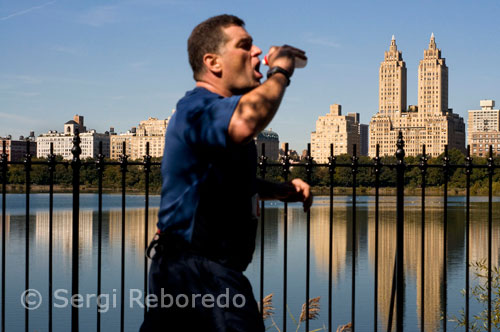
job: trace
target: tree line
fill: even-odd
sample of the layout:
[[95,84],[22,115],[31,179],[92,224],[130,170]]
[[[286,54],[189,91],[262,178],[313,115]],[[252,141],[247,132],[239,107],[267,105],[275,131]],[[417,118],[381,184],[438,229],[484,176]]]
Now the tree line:
[[[466,174],[464,168],[453,168],[445,175],[442,168],[427,168],[426,183],[427,187],[442,187],[447,176],[449,189],[466,189]],[[80,173],[80,184],[88,188],[98,188],[98,174],[95,164],[95,160],[89,158],[82,161],[82,165]],[[126,190],[143,191],[145,187],[144,166],[128,165],[126,175]],[[121,189],[122,173],[119,165],[106,165],[103,174],[103,186],[106,190],[117,191]],[[488,168],[474,168],[471,174],[471,193],[476,194],[486,194],[488,189]],[[54,185],[62,187],[72,187],[72,168],[68,165],[57,165],[54,175]],[[330,187],[330,176],[328,167],[313,167],[310,184],[314,187]],[[50,179],[47,165],[32,165],[30,175],[32,184],[44,186],[49,185]],[[334,187],[352,187],[352,168],[336,166],[333,181]],[[24,185],[26,180],[25,165],[9,165],[6,182],[11,185]],[[373,187],[375,182],[375,175],[373,167],[359,167],[357,173],[357,185],[368,188]],[[405,188],[420,188],[422,179],[421,171],[418,167],[405,170]],[[396,169],[383,166],[380,173],[380,187],[396,187]],[[150,174],[150,188],[152,193],[159,193],[161,188],[160,166],[152,166]],[[265,179],[278,182],[284,181],[285,178],[282,165],[278,166],[268,166]],[[449,164],[454,165],[465,165],[465,155],[460,151],[452,148],[449,152]],[[297,177],[307,180],[306,168],[292,163],[288,180]],[[500,171],[496,170],[493,176],[493,193],[500,193]],[[351,155],[341,155],[336,157],[336,164],[352,164]],[[437,157],[428,159],[428,165],[442,165],[444,161],[444,153]],[[382,165],[396,165],[396,158],[392,156],[381,157]],[[413,165],[420,163],[420,156],[410,157],[405,157],[405,163]],[[473,165],[487,165],[487,158],[473,157]],[[362,156],[358,160],[358,164],[373,164],[373,158]],[[494,161],[495,165],[500,165],[500,156],[495,156]],[[43,158],[34,158],[33,161],[48,162]],[[162,158],[153,158],[152,162],[160,162]],[[304,164],[306,160],[301,160],[298,164]],[[57,157],[57,161],[62,161],[62,157]],[[259,169],[257,175],[261,175]]]
[[[447,179],[449,189],[466,189],[466,173],[464,168],[457,168],[451,167],[446,177],[442,167],[428,167],[426,174],[426,187],[442,187]],[[397,160],[395,156],[385,156],[380,159],[381,165],[386,165],[381,168],[379,179],[381,188],[396,186],[396,169],[386,166],[396,164]],[[474,168],[471,174],[471,194],[488,194],[488,168]],[[352,173],[352,168],[337,166],[332,180],[335,187],[351,187],[353,178]],[[328,167],[313,167],[310,184],[315,187],[330,187],[330,175]],[[356,182],[358,186],[369,188],[374,187],[375,181],[375,175],[374,168],[368,167],[359,167],[356,176]],[[419,167],[405,169],[405,188],[420,188],[422,183],[422,173]],[[449,165],[465,165],[466,157],[459,149],[451,149],[448,154]],[[269,167],[265,175],[266,179],[274,181],[284,181],[282,167]],[[299,177],[307,181],[307,175],[305,166],[292,166],[288,179]],[[493,193],[500,194],[500,170],[496,170],[493,175]],[[419,165],[421,160],[421,155],[404,157],[406,165]],[[437,157],[428,159],[427,165],[444,165],[444,153]],[[352,164],[351,156],[344,154],[336,157],[336,164]],[[472,157],[472,165],[487,165],[487,158],[479,157]],[[358,164],[374,164],[373,158],[361,155],[358,159]],[[495,156],[494,165],[500,165],[500,156]],[[300,160],[299,164],[305,164],[306,160]]]

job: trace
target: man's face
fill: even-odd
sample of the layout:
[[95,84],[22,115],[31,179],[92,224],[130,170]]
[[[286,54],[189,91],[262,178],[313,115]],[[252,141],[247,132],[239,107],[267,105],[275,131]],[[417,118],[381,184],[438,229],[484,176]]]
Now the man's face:
[[222,29],[227,37],[227,42],[220,48],[220,55],[222,66],[222,76],[223,84],[231,91],[235,94],[240,94],[248,91],[260,85],[260,80],[263,75],[259,72],[260,62],[258,56],[262,53],[261,49],[254,45],[251,37],[243,27],[237,26],[230,26]]

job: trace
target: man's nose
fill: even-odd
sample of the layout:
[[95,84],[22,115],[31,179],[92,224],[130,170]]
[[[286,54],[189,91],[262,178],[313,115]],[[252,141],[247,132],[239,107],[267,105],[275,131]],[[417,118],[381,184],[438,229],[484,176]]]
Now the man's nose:
[[252,56],[257,56],[261,54],[262,54],[262,50],[257,46],[253,45],[252,54]]

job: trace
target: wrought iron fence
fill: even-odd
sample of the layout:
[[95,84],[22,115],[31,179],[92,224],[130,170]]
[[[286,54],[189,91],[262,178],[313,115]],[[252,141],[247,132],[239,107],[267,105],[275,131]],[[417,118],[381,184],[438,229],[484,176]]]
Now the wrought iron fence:
[[[379,203],[381,183],[380,176],[383,169],[396,170],[396,248],[389,314],[387,318],[387,329],[391,332],[394,318],[395,331],[404,331],[404,300],[405,296],[404,275],[404,226],[405,172],[415,168],[420,169],[421,183],[421,289],[420,327],[423,332],[425,328],[425,217],[426,177],[430,168],[441,169],[444,175],[443,206],[443,266],[444,318],[447,314],[447,274],[448,180],[447,174],[456,169],[464,169],[466,176],[466,221],[465,225],[466,247],[464,272],[465,276],[465,330],[469,332],[470,306],[470,276],[470,211],[471,175],[474,169],[487,169],[488,175],[487,303],[487,331],[492,330],[492,212],[493,173],[500,166],[494,163],[492,147],[485,165],[473,164],[469,146],[464,164],[451,164],[446,146],[442,164],[429,164],[424,144],[419,164],[406,164],[403,137],[401,131],[398,138],[395,163],[383,164],[377,146],[376,155],[369,164],[360,164],[355,145],[349,163],[339,163],[333,153],[333,143],[330,147],[329,163],[318,164],[312,160],[310,143],[304,163],[292,166],[305,168],[307,181],[311,180],[314,169],[327,168],[329,173],[329,247],[328,306],[328,330],[333,332],[332,319],[332,279],[334,200],[334,173],[343,168],[352,171],[352,212],[351,216],[352,232],[352,259],[351,330],[356,331],[356,258],[357,242],[356,215],[357,175],[360,169],[367,168],[374,174],[375,204],[375,244],[373,306],[373,331],[378,331],[379,235]],[[120,330],[124,331],[125,261],[125,246],[126,176],[129,166],[142,166],[144,175],[145,209],[149,210],[149,179],[152,166],[160,166],[159,162],[153,162],[147,145],[143,161],[129,161],[124,141],[123,152],[118,162],[105,160],[100,142],[98,157],[93,161],[81,161],[80,137],[74,135],[71,161],[58,161],[51,146],[47,161],[33,161],[28,142],[24,161],[8,161],[4,141],[0,162],[0,170],[2,177],[2,238],[1,259],[2,263],[1,300],[1,330],[5,332],[6,242],[6,213],[7,175],[10,165],[24,165],[25,179],[25,215],[26,219],[25,270],[25,289],[29,290],[29,228],[31,175],[32,165],[45,165],[49,173],[49,264],[48,269],[49,281],[48,292],[52,295],[53,265],[53,235],[54,177],[57,165],[64,165],[72,169],[72,289],[72,295],[79,294],[79,222],[80,172],[83,167],[94,167],[98,175],[98,236],[97,259],[97,294],[101,294],[102,282],[102,247],[103,177],[106,166],[119,166],[121,174],[121,231]],[[280,167],[283,177],[287,182],[292,165],[286,143],[284,156],[280,162],[268,162],[263,143],[262,154],[259,158],[259,174],[264,179],[270,168]],[[310,279],[311,213],[307,211],[306,250],[305,327],[309,332],[309,319]],[[288,268],[288,205],[285,201],[284,205],[283,298],[283,309],[287,306]],[[262,200],[261,209],[260,283],[259,288],[260,304],[264,297],[264,260],[265,254],[264,237],[266,204]],[[71,331],[79,331],[79,307],[71,306]],[[52,296],[48,296],[48,331],[53,330]],[[144,294],[147,294],[148,280],[147,276],[148,262],[144,257]],[[148,245],[148,213],[145,213],[145,232],[144,245]],[[97,309],[96,331],[101,331],[101,312]],[[287,330],[287,311],[283,310],[282,332]],[[29,310],[25,309],[25,331],[29,331]],[[443,331],[447,331],[447,321],[443,319]],[[147,309],[144,305],[144,315]]]

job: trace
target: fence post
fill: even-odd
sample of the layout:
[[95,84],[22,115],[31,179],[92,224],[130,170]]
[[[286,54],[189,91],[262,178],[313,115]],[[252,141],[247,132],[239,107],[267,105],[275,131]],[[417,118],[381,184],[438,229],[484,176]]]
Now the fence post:
[[[307,221],[307,225],[306,254],[306,313],[305,318],[306,316],[306,331],[309,331],[309,315],[310,305],[309,301],[310,295],[310,253],[311,239],[310,241],[311,235],[311,214],[309,209],[306,217]],[[313,169],[313,158],[311,155],[311,145],[312,144],[308,143],[307,147],[307,153],[305,165],[305,168],[307,176],[307,183],[311,184],[312,175]]]
[[[73,201],[72,224],[72,297],[78,294],[79,284],[79,210],[80,174],[81,162],[80,157],[81,153],[79,132],[76,128],[73,139],[73,146],[71,151],[73,155],[71,165],[73,172],[72,184],[73,188]],[[72,306],[71,310],[72,316],[71,328],[72,332],[77,332],[79,329],[79,314],[77,306]]]
[[122,154],[119,161],[122,176],[121,179],[121,186],[122,192],[121,196],[122,200],[121,219],[121,270],[120,311],[120,331],[123,332],[124,331],[125,307],[124,302],[125,304],[125,244],[126,212],[126,174],[128,170],[128,157],[126,153],[126,144],[125,140],[122,144]]
[[378,257],[379,255],[379,195],[380,179],[381,169],[382,165],[380,155],[380,146],[378,143],[376,146],[376,155],[373,159],[374,166],[375,180],[375,247],[374,280],[374,322],[373,331],[376,332],[378,331],[378,293],[379,275],[378,271],[379,261]]
[[404,293],[405,289],[404,280],[404,270],[403,266],[404,262],[404,177],[405,169],[404,156],[405,156],[403,135],[401,130],[398,135],[396,156],[397,160],[396,170],[397,172],[397,211],[396,215],[397,219],[396,250],[396,316],[396,332],[403,332],[404,300]]
[[2,254],[1,252],[2,260],[1,266],[2,265],[1,298],[1,331],[5,331],[5,282],[6,252],[6,212],[6,193],[8,160],[8,156],[6,152],[6,142],[5,138],[2,142],[2,152],[0,162],[2,174]]
[[[149,186],[151,167],[151,160],[152,158],[150,154],[150,142],[146,142],[146,154],[143,159],[145,182],[145,209],[144,232],[144,250],[147,250],[148,244],[149,217]],[[146,317],[147,309],[147,304],[146,297],[148,293],[148,259],[146,255],[144,257],[144,291],[143,295],[144,299],[144,317]]]
[[492,222],[493,218],[492,213],[493,208],[492,201],[493,182],[494,168],[493,149],[491,143],[489,146],[489,156],[487,160],[488,178],[488,244],[488,257],[487,288],[487,297],[488,305],[487,316],[487,325],[488,331],[491,331],[492,323]]
[[[260,307],[261,313],[264,318],[264,257],[265,227],[265,203],[263,199],[261,202],[260,215],[261,221],[260,244],[261,248],[260,253],[260,289],[259,293],[260,301]],[[261,147],[261,155],[259,158],[258,164],[261,178],[265,179],[267,168],[267,158],[265,148],[265,143],[262,143]]]
[[[283,263],[283,326],[282,331],[285,332],[287,331],[287,273],[288,249],[288,203],[284,201],[284,207],[283,222],[284,226],[283,231],[284,235],[283,246],[284,244]],[[285,182],[288,181],[288,176],[290,172],[290,158],[289,154],[288,143],[285,143],[284,155],[281,162],[283,175]]]
[[101,311],[99,310],[101,307],[101,296],[102,282],[101,278],[102,274],[102,213],[103,199],[102,195],[103,187],[103,176],[105,164],[104,159],[105,157],[103,153],[103,143],[101,140],[99,143],[99,152],[97,158],[95,162],[98,175],[98,232],[97,267],[97,295],[99,299],[97,303],[97,308],[96,331],[100,332],[101,328]]
[[[30,226],[29,228],[30,214],[31,175],[32,167],[32,156],[30,152],[30,142],[28,139],[26,142],[26,152],[24,161],[25,175],[25,185],[26,189],[25,206],[25,250],[26,257],[25,262],[25,290],[31,289],[29,287],[29,268],[30,264],[29,253],[30,253],[29,238]],[[25,298],[25,331],[28,332],[29,330],[29,310],[28,303]]]
[[334,178],[336,163],[336,158],[334,155],[334,146],[332,142],[330,145],[330,155],[328,159],[329,179],[330,184],[329,215],[329,258],[328,291],[328,331],[332,331],[332,291],[333,277],[332,270],[333,259],[332,255],[333,251],[333,203],[334,189],[333,191],[334,183]]
[[352,283],[351,296],[351,322],[352,326],[351,328],[353,332],[355,331],[356,301],[356,269],[357,247],[357,216],[356,211],[357,207],[356,200],[357,202],[356,188],[358,168],[357,145],[353,143],[353,154],[351,158],[352,187],[352,235],[351,239],[352,245],[352,268],[351,272],[352,276],[351,279]]

